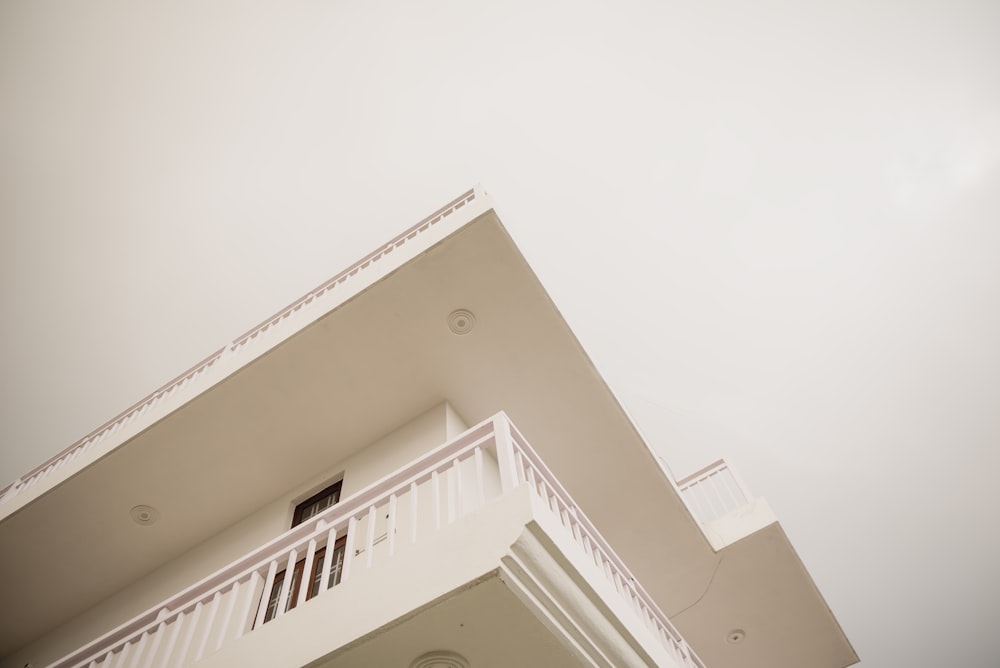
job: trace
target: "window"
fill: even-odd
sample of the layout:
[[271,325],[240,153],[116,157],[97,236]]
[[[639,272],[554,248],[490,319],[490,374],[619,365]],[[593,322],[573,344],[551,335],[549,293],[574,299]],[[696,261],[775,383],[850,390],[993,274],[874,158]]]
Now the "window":
[[293,528],[306,521],[322,511],[330,507],[339,502],[342,483],[342,481],[338,481],[331,485],[297,505],[294,512],[291,527]]
[[[316,515],[339,502],[342,482],[338,481],[298,504],[294,511],[291,526],[293,528],[307,521]],[[307,601],[319,593],[322,579],[326,551],[329,545],[316,551],[307,581],[309,588],[306,594]],[[344,560],[346,535],[336,540],[330,562],[328,588],[340,583]],[[292,570],[289,591],[284,610],[287,611],[295,607],[298,601],[305,563],[305,557],[296,563]],[[276,616],[279,596],[285,579],[288,575],[285,569],[276,574],[269,596],[268,603],[262,623],[266,623]]]
[[[346,536],[340,538],[335,542],[333,554],[330,563],[328,588],[340,583],[344,560]],[[309,586],[306,596],[307,601],[318,594],[320,589],[323,564],[325,560],[326,547],[317,550],[314,556],[313,564],[308,578]],[[296,563],[292,571],[289,593],[285,606],[286,612],[296,606],[302,581],[305,558]],[[276,575],[270,594],[264,618],[262,623],[266,623],[276,616],[279,595],[287,572],[283,570]]]

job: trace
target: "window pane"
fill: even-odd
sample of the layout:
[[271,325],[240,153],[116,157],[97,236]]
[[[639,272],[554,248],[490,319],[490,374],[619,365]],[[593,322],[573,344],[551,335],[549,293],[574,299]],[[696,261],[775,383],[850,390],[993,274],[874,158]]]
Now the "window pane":
[[335,548],[330,569],[331,576],[329,580],[329,588],[340,583],[343,568],[345,552],[345,545],[341,544]]
[[295,607],[297,600],[297,590],[301,572],[301,566],[297,566],[293,571],[292,578],[290,583],[289,590],[284,610],[286,612]]
[[316,562],[313,569],[313,575],[308,595],[308,599],[317,595],[319,591],[322,575],[322,565],[325,554],[325,550],[322,551],[317,551],[316,558],[315,556]]
[[284,578],[285,572],[283,571],[276,575],[270,594],[269,600],[264,619],[262,623],[266,623],[275,617],[277,606],[278,597],[280,593],[281,585]]

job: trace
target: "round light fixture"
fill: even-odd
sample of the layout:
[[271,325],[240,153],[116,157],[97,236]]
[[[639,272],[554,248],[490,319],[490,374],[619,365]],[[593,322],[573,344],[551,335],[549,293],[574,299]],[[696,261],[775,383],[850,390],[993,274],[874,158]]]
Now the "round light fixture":
[[159,511],[151,506],[145,505],[137,505],[130,510],[130,516],[135,523],[143,526],[153,525],[159,518]]
[[474,314],[470,311],[466,309],[457,309],[449,314],[447,320],[449,329],[456,335],[464,335],[469,333],[474,328],[476,320]]
[[731,644],[736,644],[742,642],[745,638],[746,634],[743,629],[733,629],[726,634],[726,641]]
[[445,651],[432,651],[420,656],[410,664],[410,668],[470,668],[469,662],[462,656],[453,652]]

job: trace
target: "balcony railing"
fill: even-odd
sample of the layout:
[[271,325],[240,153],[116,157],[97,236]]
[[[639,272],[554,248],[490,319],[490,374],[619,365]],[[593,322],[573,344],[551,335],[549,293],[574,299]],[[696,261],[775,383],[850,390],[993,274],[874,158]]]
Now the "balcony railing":
[[[683,638],[509,420],[501,413],[419,458],[380,481],[355,494],[53,664],[50,668],[90,668],[131,665],[163,667],[184,665],[208,655],[308,599],[314,588],[302,581],[294,601],[290,577],[279,577],[304,562],[301,574],[318,573],[315,596],[329,596],[337,584],[347,581],[361,569],[370,569],[377,560],[391,559],[403,540],[412,543],[519,486],[527,485],[544,503],[619,594],[680,664],[689,668],[705,668]],[[324,549],[335,545],[346,536],[346,549]],[[335,553],[343,555],[341,563],[332,563]]]
[[352,265],[318,286],[167,383],[27,473],[0,489],[0,505],[8,502],[102,441],[203,376],[222,358],[241,353],[250,343],[304,308],[311,306],[319,299],[370,266],[474,200],[480,193],[473,188],[433,213]]
[[705,524],[724,516],[749,504],[752,500],[751,494],[738,475],[722,458],[706,467],[678,481],[677,485],[686,504],[699,523]]

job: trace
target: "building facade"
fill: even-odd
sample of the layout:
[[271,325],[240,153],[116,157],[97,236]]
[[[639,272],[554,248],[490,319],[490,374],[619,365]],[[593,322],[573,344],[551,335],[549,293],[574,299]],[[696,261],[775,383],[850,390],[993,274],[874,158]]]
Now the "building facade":
[[103,666],[473,666],[841,667],[858,659],[770,510],[720,461],[678,482],[671,479],[590,361],[505,230],[488,196],[474,188],[255,327],[0,492],[0,571],[6,584],[0,629],[0,668]]

